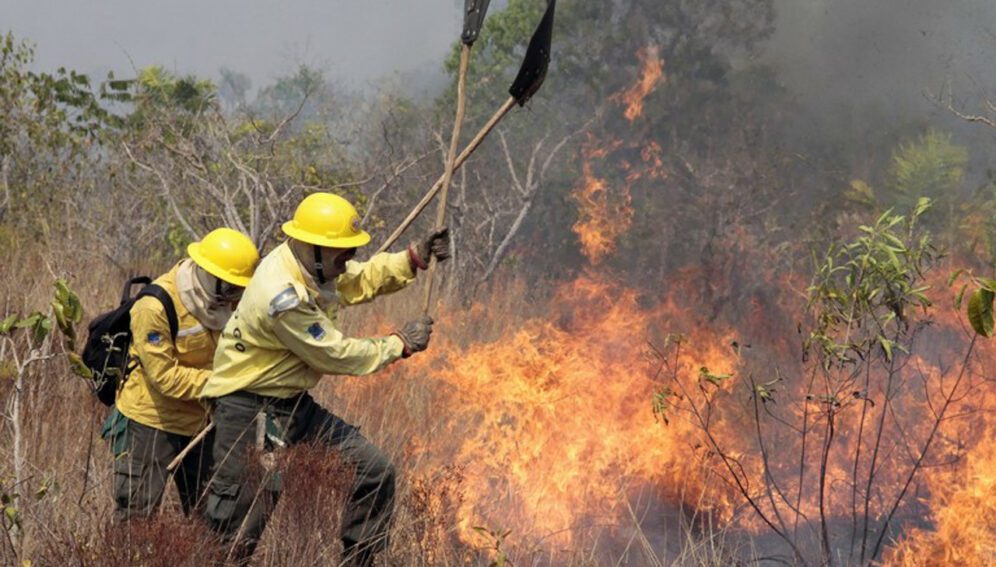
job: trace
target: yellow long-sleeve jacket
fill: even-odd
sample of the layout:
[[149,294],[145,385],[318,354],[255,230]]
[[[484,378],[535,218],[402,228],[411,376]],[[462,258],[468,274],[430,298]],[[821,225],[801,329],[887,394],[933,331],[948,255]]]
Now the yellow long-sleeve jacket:
[[407,253],[379,254],[366,262],[347,261],[346,270],[335,282],[337,296],[326,313],[318,305],[319,290],[313,279],[302,270],[286,241],[273,250],[261,261],[238,306],[222,333],[214,359],[214,370],[200,394],[202,398],[215,398],[237,391],[247,391],[260,395],[287,398],[313,387],[324,374],[363,375],[375,372],[402,356],[404,345],[399,337],[369,338],[352,338],[344,336],[334,325],[338,307],[370,301],[377,296],[402,289],[415,278]]
[[220,333],[204,328],[184,305],[180,298],[177,282],[178,264],[153,282],[168,292],[177,314],[178,328],[177,337],[171,338],[165,309],[155,297],[143,297],[134,304],[130,312],[133,340],[129,354],[138,361],[138,365],[128,377],[116,399],[116,406],[123,415],[144,425],[172,433],[189,436],[195,434],[206,422],[206,410],[196,398],[210,375],[213,357]]

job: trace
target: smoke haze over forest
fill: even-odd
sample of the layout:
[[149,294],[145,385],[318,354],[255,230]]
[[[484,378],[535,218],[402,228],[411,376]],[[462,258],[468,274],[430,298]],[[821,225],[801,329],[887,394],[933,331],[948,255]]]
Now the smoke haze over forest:
[[[265,0],[151,3],[102,0],[81,3],[70,0],[0,0],[1,26],[37,44],[37,69],[73,68],[99,80],[110,71],[123,78],[148,65],[161,65],[175,73],[217,79],[222,68],[246,75],[254,91],[302,64],[322,70],[339,88],[359,92],[375,90],[378,83],[393,76],[405,82],[405,97],[436,95],[446,86],[447,77],[440,65],[460,27],[458,4],[451,0],[427,2],[393,0],[272,2]],[[787,89],[791,101],[803,110],[785,138],[803,151],[813,143],[852,143],[884,129],[932,125],[950,130],[971,146],[988,139],[989,133],[972,128],[930,98],[950,97],[956,107],[970,113],[979,108],[987,87],[996,83],[996,69],[990,64],[996,51],[996,4],[987,0],[775,0],[774,32],[752,62],[771,65],[778,83]],[[968,178],[978,179],[985,174],[985,163],[973,152]],[[494,11],[507,4],[501,0],[494,2]]]
[[853,136],[878,124],[865,121],[871,114],[892,120],[892,125],[915,118],[972,136],[971,128],[928,99],[932,96],[953,94],[955,105],[969,113],[977,112],[986,93],[996,82],[996,68],[991,64],[996,53],[996,3],[985,0],[781,0],[776,2],[777,14],[775,29],[762,56],[776,68],[779,80],[789,88],[799,106],[808,109],[812,127],[852,129]]
[[[176,72],[214,78],[222,66],[247,74],[258,87],[300,63],[316,66],[356,88],[394,72],[429,79],[438,86],[446,81],[438,63],[448,50],[461,24],[453,0],[422,2],[394,0],[273,2],[268,0],[154,2],[46,0],[1,0],[1,25],[38,44],[37,68],[48,69],[65,66],[100,77],[110,69],[125,77],[135,67],[160,64]],[[948,80],[956,85],[956,96],[975,104],[985,87],[996,83],[996,70],[991,64],[996,48],[996,3],[985,0],[777,0],[775,30],[760,58],[779,69],[779,77],[805,105],[822,111],[844,104],[894,106],[896,113],[924,110],[923,89],[939,90]],[[494,11],[505,2],[495,1]]]

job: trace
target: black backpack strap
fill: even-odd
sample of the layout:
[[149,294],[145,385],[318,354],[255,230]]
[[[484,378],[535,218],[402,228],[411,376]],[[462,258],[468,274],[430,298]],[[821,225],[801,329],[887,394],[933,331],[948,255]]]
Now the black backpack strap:
[[138,276],[130,279],[126,282],[122,294],[121,305],[123,305],[131,299],[131,289],[134,285],[138,285],[140,284],[144,286],[151,284],[152,280],[149,276]]
[[175,343],[178,331],[178,317],[171,297],[167,291],[161,287],[155,284],[147,284],[139,293],[136,297],[136,299],[146,296],[155,297],[163,306],[167,316],[172,340]]

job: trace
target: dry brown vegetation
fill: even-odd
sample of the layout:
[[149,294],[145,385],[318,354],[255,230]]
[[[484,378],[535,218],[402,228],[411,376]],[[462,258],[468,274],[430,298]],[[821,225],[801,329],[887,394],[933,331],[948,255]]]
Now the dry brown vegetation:
[[[34,565],[203,565],[226,554],[200,519],[182,517],[174,494],[170,491],[159,517],[123,527],[112,522],[110,453],[98,432],[107,410],[90,396],[83,380],[70,372],[63,358],[57,358],[35,365],[25,381],[23,429],[27,473],[20,488],[18,549],[15,554],[8,544],[0,547],[4,564],[27,559]],[[441,395],[432,381],[431,366],[419,365],[418,369],[350,382],[337,396],[337,380],[318,387],[317,398],[363,427],[363,433],[383,447],[402,472],[390,547],[382,559],[384,565],[466,565],[507,557],[514,564],[603,564],[605,557],[596,542],[557,551],[553,560],[546,546],[519,544],[532,538],[522,527],[504,539],[498,530],[464,542],[457,531],[459,507],[464,498],[464,469],[459,463],[440,467],[430,453],[435,436],[456,434],[441,427],[446,421],[445,409],[433,400]],[[288,566],[336,563],[341,549],[336,533],[342,501],[342,487],[349,477],[334,457],[321,450],[301,446],[282,454],[285,489],[253,564]],[[679,552],[665,560],[662,549],[639,534],[639,524],[631,518],[631,548],[618,554],[634,564],[726,564],[730,545],[724,530],[714,524],[676,531],[663,549]],[[60,263],[60,274],[73,280],[86,305],[108,305],[116,299],[117,289],[99,284],[102,278],[117,279],[115,272],[102,274],[89,269],[88,262],[68,258]],[[401,296],[381,306],[362,308],[348,320],[353,330],[380,328],[404,317],[409,300]],[[52,276],[43,270],[34,277],[9,272],[3,283],[8,298],[18,288],[25,298],[45,298]],[[514,317],[505,322],[488,317],[480,326],[464,324],[460,339],[470,344],[500,332]],[[521,297],[521,287],[512,286],[507,302],[514,303]],[[4,429],[4,454],[9,455],[11,438],[9,426]],[[3,396],[9,400],[11,381],[5,379]],[[27,310],[44,305],[25,301],[21,309]],[[5,478],[10,478],[9,459],[4,459]],[[18,252],[28,252],[34,245],[18,245]],[[15,488],[4,483],[5,493]],[[442,451],[452,444],[442,441]]]

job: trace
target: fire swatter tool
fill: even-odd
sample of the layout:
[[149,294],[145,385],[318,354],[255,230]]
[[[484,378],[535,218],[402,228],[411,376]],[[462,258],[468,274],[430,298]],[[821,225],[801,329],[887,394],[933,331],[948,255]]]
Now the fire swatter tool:
[[[543,17],[530,40],[524,58],[517,75],[509,90],[510,97],[503,103],[455,159],[452,170],[454,172],[460,168],[494,128],[515,105],[523,106],[541,87],[546,76],[551,57],[552,33],[556,0],[549,0]],[[441,176],[398,227],[386,240],[376,252],[384,252],[398,239],[420,214],[442,188],[443,179]]]

